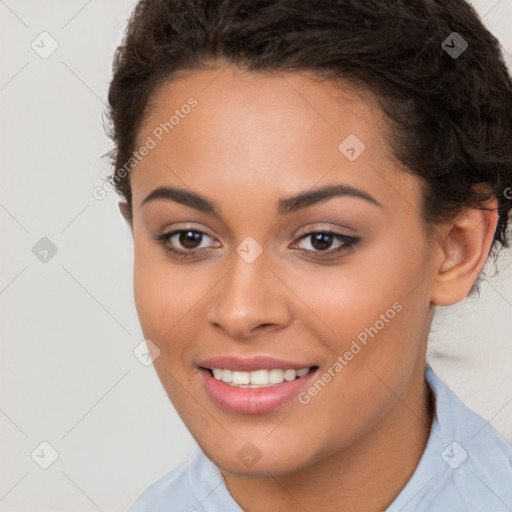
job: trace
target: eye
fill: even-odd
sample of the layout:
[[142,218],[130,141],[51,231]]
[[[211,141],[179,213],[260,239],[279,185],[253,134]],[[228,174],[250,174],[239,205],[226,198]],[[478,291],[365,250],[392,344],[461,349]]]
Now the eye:
[[[350,251],[360,240],[360,238],[346,235],[330,231],[312,231],[301,236],[299,240],[309,241],[309,244],[312,249],[307,248],[302,250],[306,252],[312,252],[321,256],[337,254]],[[329,248],[337,241],[338,246],[334,248]]]
[[203,242],[205,237],[212,239],[208,234],[202,231],[193,229],[180,229],[154,237],[155,240],[162,245],[165,251],[179,257],[186,258],[207,247],[201,247],[201,243]]
[[[185,258],[197,255],[197,253],[209,247],[201,246],[206,237],[216,242],[214,238],[202,231],[194,229],[182,229],[177,230],[154,237],[154,238],[164,249],[167,252],[178,258]],[[302,240],[308,241],[311,248],[301,248],[302,252],[313,253],[321,257],[334,255],[347,252],[353,248],[360,240],[360,238],[341,234],[331,231],[311,231],[301,236],[295,246]],[[329,248],[335,243],[339,244],[333,248]]]

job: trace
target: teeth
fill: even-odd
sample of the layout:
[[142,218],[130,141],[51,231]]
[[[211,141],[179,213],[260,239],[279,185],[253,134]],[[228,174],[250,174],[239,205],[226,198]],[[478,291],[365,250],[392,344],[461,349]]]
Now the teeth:
[[268,383],[268,371],[266,370],[256,370],[258,371],[246,372],[249,376],[251,385],[267,385]]
[[310,371],[309,367],[298,370],[292,369],[276,369],[266,370],[262,369],[249,372],[215,368],[213,370],[213,375],[216,380],[220,380],[233,386],[239,387],[250,388],[266,387],[282,383],[284,381],[291,381],[304,376]]
[[283,379],[287,381],[291,381],[296,379],[295,378],[297,377],[297,371],[293,369],[287,369],[283,374]]
[[278,384],[283,382],[284,378],[284,371],[279,369],[271,369],[268,373],[268,382],[274,384]]
[[228,369],[223,369],[222,372],[221,380],[224,382],[228,383],[232,381],[232,371]]
[[246,384],[250,384],[250,374],[247,372],[237,371],[233,371],[232,374],[232,383],[235,385]]

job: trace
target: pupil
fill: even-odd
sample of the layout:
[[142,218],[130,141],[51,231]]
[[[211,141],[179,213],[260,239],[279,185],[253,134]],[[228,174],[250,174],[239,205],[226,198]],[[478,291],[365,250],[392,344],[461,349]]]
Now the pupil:
[[332,235],[327,234],[323,233],[319,233],[312,235],[313,239],[312,244],[315,249],[322,250],[329,248],[329,247],[332,243]]
[[190,248],[194,248],[194,244],[200,239],[202,235],[200,233],[192,231],[188,231],[180,233],[179,238],[180,243],[183,247]]

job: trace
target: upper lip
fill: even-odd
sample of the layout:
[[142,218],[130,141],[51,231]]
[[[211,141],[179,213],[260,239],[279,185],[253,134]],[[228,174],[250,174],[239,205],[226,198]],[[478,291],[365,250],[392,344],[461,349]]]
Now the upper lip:
[[198,366],[209,369],[219,368],[220,369],[228,369],[234,371],[253,371],[263,369],[293,369],[297,370],[311,367],[316,365],[307,362],[303,363],[294,361],[289,361],[269,356],[261,355],[248,357],[244,357],[229,355],[224,355],[203,360],[198,363]]

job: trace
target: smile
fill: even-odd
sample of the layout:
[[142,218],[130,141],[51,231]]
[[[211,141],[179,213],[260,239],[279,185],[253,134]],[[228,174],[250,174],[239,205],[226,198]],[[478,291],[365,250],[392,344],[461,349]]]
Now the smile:
[[304,376],[312,369],[308,367],[299,370],[291,369],[263,369],[252,371],[233,371],[229,369],[212,368],[212,374],[215,379],[226,383],[232,386],[244,388],[256,388],[274,386],[280,384],[284,381],[288,382]]
[[226,411],[249,415],[260,414],[274,410],[283,405],[291,402],[314,381],[319,372],[318,365],[296,369],[288,368],[255,369],[250,371],[234,370],[223,368],[210,368],[200,367],[199,372],[206,395],[218,406]]

